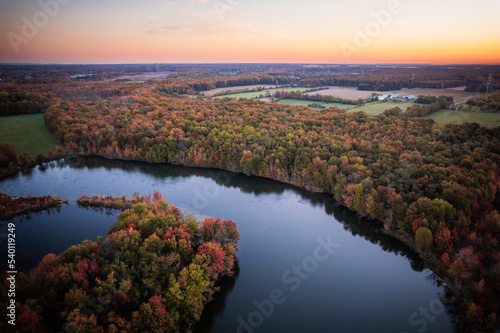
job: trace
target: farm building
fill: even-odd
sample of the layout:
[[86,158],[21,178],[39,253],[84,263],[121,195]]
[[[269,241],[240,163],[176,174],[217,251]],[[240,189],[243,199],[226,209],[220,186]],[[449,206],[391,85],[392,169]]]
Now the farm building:
[[395,93],[393,93],[389,94],[379,95],[378,98],[379,101],[386,100],[391,100],[399,98],[399,94]]

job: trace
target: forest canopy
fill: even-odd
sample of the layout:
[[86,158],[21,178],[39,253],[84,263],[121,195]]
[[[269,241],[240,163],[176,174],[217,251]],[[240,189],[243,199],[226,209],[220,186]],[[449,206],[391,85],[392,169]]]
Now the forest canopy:
[[203,101],[177,95],[176,90],[161,85],[141,87],[132,95],[95,102],[61,101],[49,108],[45,115],[46,125],[64,144],[66,149],[85,155],[98,155],[108,158],[220,168],[255,176],[267,177],[318,192],[329,193],[339,202],[362,215],[381,221],[388,232],[401,235],[433,254],[439,263],[435,268],[441,276],[450,278],[468,286],[466,310],[484,313],[484,320],[495,322],[499,296],[500,264],[498,241],[500,226],[499,202],[497,194],[500,159],[499,130],[482,128],[475,124],[457,126],[436,124],[431,120],[402,115],[400,108],[388,110],[375,118],[364,113],[349,113],[333,109],[316,111],[305,107],[293,107],[250,100],[217,99]]
[[[69,248],[61,255],[47,254],[34,270],[27,273],[20,273],[17,277],[16,306],[19,312],[15,324],[25,332],[172,332],[187,331],[199,320],[204,307],[210,300],[216,290],[215,282],[224,276],[231,276],[234,270],[236,245],[240,237],[234,222],[227,220],[223,221],[206,218],[201,225],[195,220],[182,217],[177,207],[168,204],[159,193],[155,192],[118,215],[117,221],[110,229],[106,238],[100,236],[96,242],[87,241]],[[8,287],[6,282],[0,286],[2,300],[6,305]],[[2,331],[7,331],[7,320],[1,322]],[[6,316],[8,309],[2,306],[2,315]],[[4,272],[2,280],[8,281]]]
[[[316,91],[327,85],[350,86],[362,89],[394,89],[404,87],[446,88],[460,86],[468,91],[484,92],[486,80],[477,79],[492,74],[491,92],[497,89],[498,67],[477,68],[468,66],[460,69],[430,67],[385,69],[372,66],[305,67],[298,65],[250,65],[244,68],[230,65],[190,67],[183,65],[167,66],[161,69],[173,71],[165,80],[125,81],[123,73],[139,74],[141,66],[89,67],[85,75],[93,71],[110,81],[99,81],[92,75],[79,80],[71,78],[84,68],[57,66],[46,72],[44,68],[35,68],[32,78],[4,75],[13,69],[0,67],[2,78],[0,104],[1,110],[43,111],[46,126],[61,142],[54,155],[38,156],[34,162],[27,154],[17,156],[10,146],[0,146],[0,164],[11,173],[28,166],[61,156],[94,155],[106,158],[216,168],[278,180],[316,192],[327,193],[338,202],[362,216],[381,222],[384,231],[404,241],[426,258],[426,264],[456,292],[461,293],[455,306],[470,325],[479,329],[498,327],[500,288],[500,255],[498,244],[500,233],[499,195],[500,129],[485,129],[474,123],[459,125],[441,125],[420,117],[453,105],[453,97],[418,96],[422,105],[413,104],[404,111],[396,107],[374,117],[360,111],[350,113],[333,108],[321,110],[250,100],[200,98],[205,90],[249,85],[302,86]],[[337,97],[279,91],[277,98],[298,98],[314,102],[363,103],[344,100]],[[498,94],[489,94],[468,101],[477,109],[494,105]]]

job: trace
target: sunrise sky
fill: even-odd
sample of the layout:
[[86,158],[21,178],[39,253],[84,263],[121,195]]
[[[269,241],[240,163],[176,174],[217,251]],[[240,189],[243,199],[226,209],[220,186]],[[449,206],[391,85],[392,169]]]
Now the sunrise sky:
[[[241,62],[348,63],[500,63],[500,0],[355,0],[343,1],[319,0],[135,0],[0,0],[0,62],[69,63],[180,63]],[[382,13],[378,22],[374,13]]]

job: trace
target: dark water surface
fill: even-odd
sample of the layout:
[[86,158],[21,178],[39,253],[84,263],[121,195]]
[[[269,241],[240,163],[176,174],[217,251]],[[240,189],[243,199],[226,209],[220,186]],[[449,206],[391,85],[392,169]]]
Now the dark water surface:
[[[104,236],[116,219],[117,212],[109,214],[79,208],[75,201],[80,194],[123,195],[130,196],[137,191],[143,194],[157,190],[171,203],[196,213],[236,221],[240,236],[237,271],[234,277],[225,279],[221,285],[221,290],[206,308],[202,320],[194,332],[450,332],[454,331],[451,317],[440,300],[444,289],[438,286],[431,271],[425,268],[418,256],[401,243],[381,233],[374,222],[358,219],[356,215],[341,207],[337,207],[328,196],[315,195],[275,181],[243,176],[221,171],[131,162],[111,161],[99,158],[87,158],[57,162],[45,168],[40,167],[0,181],[0,191],[10,195],[35,195],[56,194],[70,204],[57,210],[14,219],[16,227],[16,254],[17,270],[30,270],[48,253],[60,253],[70,246],[86,239],[95,241],[98,235]],[[0,223],[1,258],[0,269],[6,269],[6,223]]]

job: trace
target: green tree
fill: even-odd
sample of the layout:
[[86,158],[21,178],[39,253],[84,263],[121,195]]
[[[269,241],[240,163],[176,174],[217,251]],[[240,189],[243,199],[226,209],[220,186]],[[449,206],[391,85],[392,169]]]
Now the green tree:
[[360,207],[361,198],[363,195],[363,187],[361,183],[356,186],[353,202],[353,209],[356,211],[358,211]]
[[426,227],[422,227],[417,230],[417,231],[415,235],[415,239],[418,245],[425,248],[430,248],[432,244],[433,240],[433,236],[431,230]]

